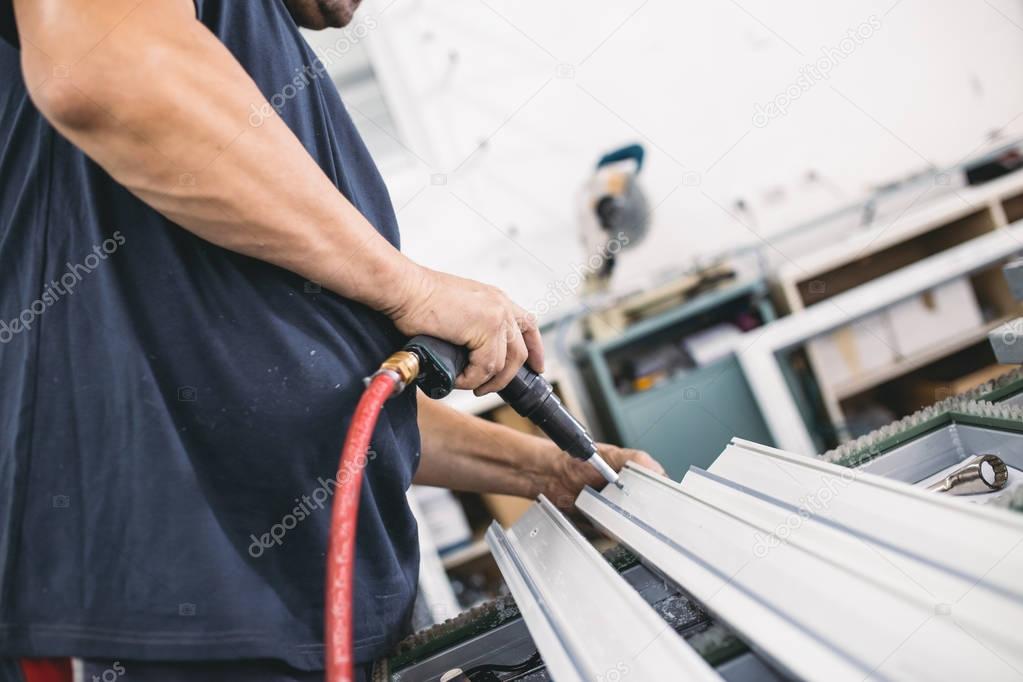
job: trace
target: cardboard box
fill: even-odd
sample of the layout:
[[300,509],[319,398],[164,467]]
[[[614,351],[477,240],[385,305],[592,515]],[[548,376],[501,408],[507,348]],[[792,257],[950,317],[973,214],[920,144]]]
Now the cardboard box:
[[989,381],[997,378],[1011,371],[1016,366],[1010,365],[993,364],[979,369],[964,376],[954,379],[945,381],[935,380],[922,380],[911,385],[908,390],[910,401],[919,409],[953,396],[958,396]]
[[972,286],[968,278],[963,277],[922,293],[907,300],[889,307],[888,314],[897,351],[904,358],[926,350],[951,338],[981,328],[985,323]]
[[814,338],[806,344],[820,381],[832,386],[851,380],[865,373],[893,363],[896,358],[896,347],[887,313],[881,312],[859,320],[827,334]]
[[428,486],[414,485],[412,491],[423,515],[421,522],[425,524],[440,554],[464,546],[472,540],[472,532],[462,506],[451,492],[446,489]]

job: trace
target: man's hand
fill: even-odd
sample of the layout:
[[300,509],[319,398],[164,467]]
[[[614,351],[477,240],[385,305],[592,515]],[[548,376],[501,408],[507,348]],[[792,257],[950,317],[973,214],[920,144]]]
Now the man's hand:
[[470,352],[468,365],[456,382],[456,387],[475,390],[477,396],[505,388],[525,361],[537,372],[543,372],[543,349],[541,337],[534,318],[495,287],[414,265],[402,286],[395,288],[396,301],[382,309],[392,318],[399,330],[408,335],[428,334],[468,348]]
[[[599,489],[607,482],[589,463],[567,456],[559,450],[553,476],[549,477],[541,492],[558,507],[564,510],[571,510],[578,495],[586,485]],[[646,452],[639,450],[619,447],[611,444],[599,443],[598,448],[599,455],[614,469],[619,472],[629,460],[663,476],[666,472],[661,465]]]
[[[446,487],[456,490],[511,495],[534,499],[541,493],[562,509],[571,509],[578,494],[586,484],[599,489],[606,482],[590,464],[573,458],[560,450],[551,440],[517,431],[508,427],[460,412],[418,392],[418,418],[421,434],[421,460],[413,482],[423,485]],[[664,476],[664,469],[646,452],[598,443],[598,451],[608,464],[617,471],[631,461]]]

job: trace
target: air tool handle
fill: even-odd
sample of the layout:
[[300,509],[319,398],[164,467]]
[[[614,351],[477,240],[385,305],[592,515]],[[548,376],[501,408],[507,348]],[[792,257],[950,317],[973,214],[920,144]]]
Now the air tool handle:
[[418,357],[420,366],[416,382],[426,395],[434,399],[444,398],[453,390],[456,378],[468,366],[468,349],[428,335],[420,335],[412,338],[404,345],[404,350],[412,352]]
[[[520,415],[530,420],[545,433],[563,450],[575,458],[587,460],[597,452],[596,446],[584,427],[570,414],[555,394],[551,385],[547,380],[524,364],[505,388],[498,392],[501,398]],[[468,351],[435,337],[422,335],[412,338],[404,348],[416,354],[420,360],[420,369],[417,382],[428,396],[435,398],[444,398],[454,387],[455,379],[464,369],[468,362]]]

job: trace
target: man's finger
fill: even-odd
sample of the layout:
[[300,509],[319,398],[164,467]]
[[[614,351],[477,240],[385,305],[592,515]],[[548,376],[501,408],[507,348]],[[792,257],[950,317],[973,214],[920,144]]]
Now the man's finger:
[[524,311],[522,311],[522,315],[516,318],[527,350],[528,356],[527,362],[532,369],[538,373],[544,372],[544,351],[542,337],[533,317]]
[[667,473],[661,464],[645,451],[630,449],[625,449],[621,451],[625,456],[621,466],[624,466],[625,461],[631,461],[636,464],[665,477]]
[[645,452],[640,451],[633,461],[637,464],[654,472],[662,476],[667,476],[667,472],[660,463],[651,456]]
[[632,461],[639,465],[663,476],[667,475],[662,465],[648,453],[642,450],[627,448],[623,448],[613,445],[602,443],[597,445],[599,453],[611,467],[618,471],[622,470],[627,462]]
[[514,377],[527,358],[527,350],[523,338],[514,320],[509,317],[508,326],[508,341],[504,367],[489,381],[477,389],[477,394],[482,395],[492,391],[498,391],[504,388]]
[[507,347],[502,338],[496,337],[488,340],[484,346],[470,352],[469,363],[466,368],[456,381],[456,388],[474,390],[490,380],[499,369],[503,367]]

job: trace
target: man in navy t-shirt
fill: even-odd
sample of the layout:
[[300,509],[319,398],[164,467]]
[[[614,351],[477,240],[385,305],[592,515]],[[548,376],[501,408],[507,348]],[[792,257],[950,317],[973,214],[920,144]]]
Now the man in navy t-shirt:
[[[0,500],[0,678],[36,677],[74,658],[88,679],[314,679],[321,676],[324,561],[338,451],[365,377],[411,334],[429,333],[470,348],[470,364],[458,384],[481,394],[502,388],[524,361],[542,371],[542,345],[536,327],[523,310],[495,288],[421,267],[400,254],[397,225],[387,192],[336,91],[297,29],[345,25],[357,0],[105,0],[0,0]],[[411,482],[529,496],[542,492],[567,504],[585,483],[600,485],[599,476],[542,440],[468,417],[408,392],[388,402],[376,429],[362,493],[357,542],[356,658],[363,663],[384,655],[405,632],[417,583],[416,527],[404,497]],[[602,445],[602,455],[617,468],[630,458],[657,467],[645,454]]]

